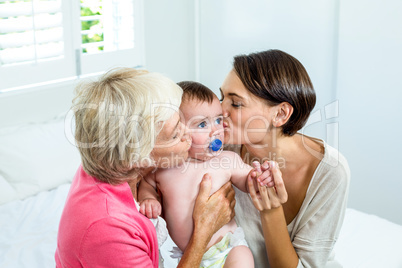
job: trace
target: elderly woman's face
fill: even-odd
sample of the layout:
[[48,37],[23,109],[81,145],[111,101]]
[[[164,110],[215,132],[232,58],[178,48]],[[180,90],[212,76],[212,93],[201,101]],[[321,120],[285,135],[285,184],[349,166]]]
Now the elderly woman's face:
[[163,128],[157,137],[157,140],[154,148],[152,152],[152,157],[155,162],[157,167],[163,168],[167,168],[177,166],[182,164],[188,157],[188,152],[191,146],[191,138],[189,134],[188,130],[185,126],[181,121],[178,113],[175,113],[170,119],[166,121]]
[[232,144],[260,144],[263,140],[271,126],[273,117],[271,108],[261,99],[255,96],[248,91],[241,81],[233,69],[229,73],[225,79],[221,87],[222,103],[221,103],[223,111],[225,132],[225,143]]

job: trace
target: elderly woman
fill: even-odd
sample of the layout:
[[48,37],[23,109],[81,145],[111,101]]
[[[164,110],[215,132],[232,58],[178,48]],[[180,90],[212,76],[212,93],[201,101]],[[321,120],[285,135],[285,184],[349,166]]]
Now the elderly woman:
[[278,50],[270,50],[248,55],[241,55],[234,58],[233,68],[228,74],[221,87],[223,113],[227,120],[224,124],[226,131],[226,143],[238,145],[234,148],[246,162],[272,160],[277,161],[262,165],[263,170],[270,169],[274,177],[275,187],[254,189],[253,183],[249,183],[250,196],[236,189],[236,220],[245,231],[246,238],[253,253],[257,267],[324,267],[328,265],[335,265],[330,253],[338,237],[345,211],[350,174],[347,162],[339,152],[321,140],[297,133],[305,124],[315,104],[316,98],[312,83],[303,65],[291,55]]
[[[126,68],[120,68],[107,73],[97,81],[82,85],[78,88],[74,102],[76,129],[76,142],[82,158],[82,163],[75,176],[64,208],[59,227],[55,258],[57,267],[158,267],[158,243],[155,229],[151,221],[138,212],[137,199],[137,186],[143,176],[158,166],[177,165],[186,159],[191,143],[186,127],[181,123],[177,108],[180,104],[182,92],[181,88],[164,76],[153,73]],[[196,202],[194,212],[194,233],[178,267],[198,267],[207,245],[213,234],[233,217],[234,199],[234,191],[229,182],[213,195],[209,197],[211,186],[211,178],[205,174]]]

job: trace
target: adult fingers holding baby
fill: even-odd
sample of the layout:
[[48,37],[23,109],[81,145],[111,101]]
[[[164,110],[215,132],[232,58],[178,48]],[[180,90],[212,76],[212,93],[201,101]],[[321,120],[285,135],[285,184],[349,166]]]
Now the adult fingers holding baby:
[[[261,166],[259,162],[253,162],[255,172],[251,174],[248,179],[248,185],[251,198],[255,207],[260,211],[267,210],[280,207],[284,203],[286,202],[288,197],[286,189],[282,178],[282,174],[278,167],[277,163],[273,161],[265,161]],[[269,177],[264,179],[269,182],[265,185],[260,181],[265,181],[260,177],[264,177],[264,174],[269,174]]]
[[[193,212],[194,227],[193,236],[192,236],[177,268],[182,268],[199,267],[202,258],[205,252],[205,249],[213,234],[234,217],[234,205],[235,207],[234,191],[230,181],[225,184],[217,191],[214,194],[210,195],[212,184],[210,174],[205,174],[200,185],[200,190],[196,200]],[[193,242],[197,239],[197,243]]]
[[254,172],[253,176],[255,176],[256,180],[256,185],[268,187],[274,187],[275,185],[271,171],[269,168],[269,161],[265,161],[262,165],[257,161],[254,161],[252,164],[254,168]]
[[[205,174],[200,185],[200,189],[199,194],[196,200],[194,209],[193,213],[194,225],[195,231],[197,228],[197,226],[208,226],[215,231],[213,233],[209,232],[210,237],[211,236],[224,225],[230,221],[234,216],[234,210],[235,202],[234,195],[235,195],[233,187],[231,186],[231,182],[228,182],[220,188],[220,189],[210,196],[212,184],[210,174]],[[202,213],[205,211],[210,211],[210,213]]]

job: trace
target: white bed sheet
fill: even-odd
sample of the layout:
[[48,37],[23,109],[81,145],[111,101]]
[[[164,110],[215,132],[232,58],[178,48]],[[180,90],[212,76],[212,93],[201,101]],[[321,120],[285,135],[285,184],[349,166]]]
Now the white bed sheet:
[[0,206],[0,267],[4,268],[29,267],[35,268],[44,267],[55,267],[55,262],[54,258],[58,225],[70,185],[71,184],[64,184],[53,190],[42,192],[35,196],[22,200],[13,201]]
[[354,209],[347,208],[345,217],[339,238],[334,248],[335,254],[335,258],[346,268],[350,267],[357,268],[402,268],[402,226],[391,222],[375,215],[371,215]]
[[[0,206],[0,267],[4,268],[25,267],[36,268],[55,267],[54,254],[55,253],[58,224],[70,184],[64,184],[53,190],[44,192],[21,201],[14,201]],[[346,268],[368,268],[375,267],[402,268],[401,246],[402,236],[402,226],[390,222],[379,217],[348,208],[339,239],[335,247],[335,258]],[[165,263],[165,267],[176,267],[177,262],[169,258],[169,251],[174,244],[170,239],[161,248]]]

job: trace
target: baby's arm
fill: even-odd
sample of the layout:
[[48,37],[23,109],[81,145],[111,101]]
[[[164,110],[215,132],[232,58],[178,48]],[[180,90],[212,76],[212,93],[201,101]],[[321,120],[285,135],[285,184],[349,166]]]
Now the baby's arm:
[[138,188],[138,199],[140,203],[140,213],[141,213],[149,218],[157,218],[161,213],[161,207],[159,195],[156,191],[155,173],[153,173],[149,176],[148,176],[141,181]]
[[[248,178],[254,179],[254,183],[258,183],[262,186],[272,187],[274,184],[270,171],[266,167],[262,172],[260,163],[258,161],[254,161],[253,164],[254,168],[247,164],[242,161],[239,155],[233,153],[233,159],[231,180],[234,185],[241,190],[245,192],[249,192],[248,189],[248,184],[247,182]],[[265,162],[263,168],[268,164]]]

